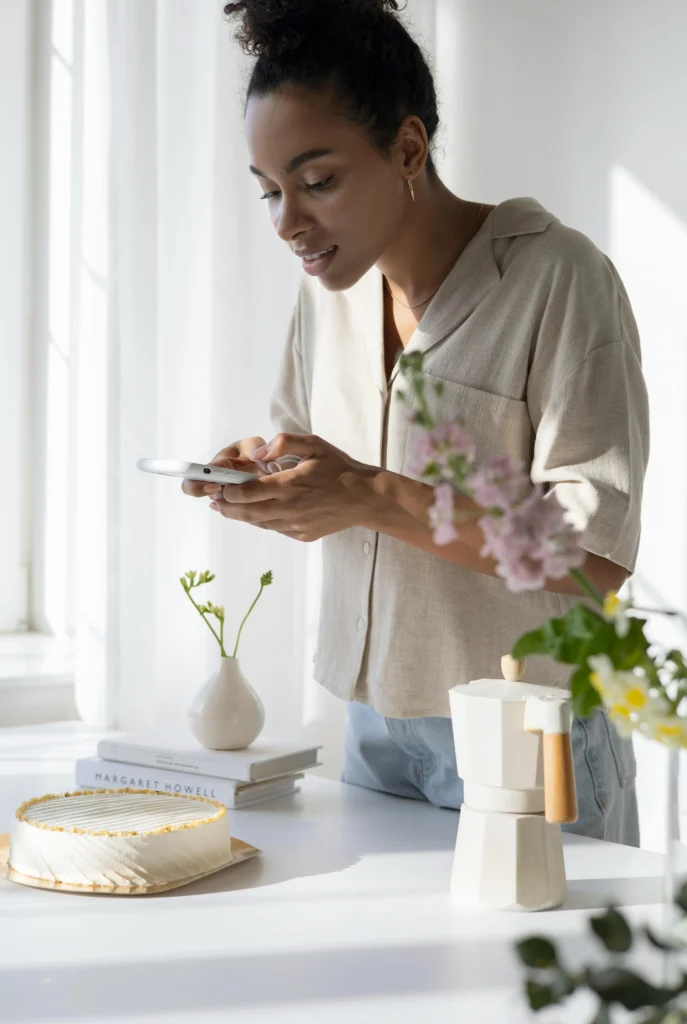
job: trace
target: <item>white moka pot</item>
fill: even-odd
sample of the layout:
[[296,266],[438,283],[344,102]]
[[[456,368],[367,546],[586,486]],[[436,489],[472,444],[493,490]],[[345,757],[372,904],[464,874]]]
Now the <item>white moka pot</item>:
[[451,884],[452,898],[464,905],[519,910],[540,910],[560,905],[567,895],[560,824],[578,819],[570,735],[572,716],[569,694],[557,689],[517,681],[522,666],[506,656],[501,662],[507,679],[481,679],[449,690],[458,773],[464,783],[464,802],[461,808]]
[[246,679],[240,667],[238,659],[234,657],[222,657],[219,669],[200,690],[189,707],[187,715],[190,728],[197,740],[206,748],[220,750],[233,750],[246,748],[258,737],[264,725],[264,709],[261,701]]

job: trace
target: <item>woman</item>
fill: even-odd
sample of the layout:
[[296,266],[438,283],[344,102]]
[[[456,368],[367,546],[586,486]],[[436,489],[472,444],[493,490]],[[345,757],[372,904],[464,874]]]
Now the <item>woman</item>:
[[[244,438],[221,450],[214,463],[239,466],[292,453],[303,458],[299,466],[237,487],[183,483],[186,494],[215,496],[211,507],[222,515],[305,542],[323,538],[323,588],[315,676],[324,686],[349,703],[343,779],[351,783],[459,809],[463,784],[457,776],[448,698],[450,686],[499,674],[500,659],[519,635],[562,613],[581,596],[572,580],[551,581],[543,591],[512,594],[496,574],[493,560],[478,555],[484,541],[478,526],[461,526],[458,542],[435,546],[428,518],[434,489],[412,477],[407,411],[395,397],[403,389],[396,358],[401,351],[422,351],[427,381],[442,380],[441,417],[460,417],[476,439],[478,460],[505,453],[524,459],[533,480],[552,487],[584,533],[585,569],[601,591],[616,590],[634,569],[640,530],[641,493],[648,454],[648,412],[636,328],[625,292],[610,261],[584,236],[567,228],[533,199],[512,199],[495,206],[459,199],[440,182],[431,155],[439,120],[432,77],[422,53],[396,15],[397,0],[246,0],[225,5],[226,15],[239,18],[239,40],[256,59],[248,90],[245,118],[251,166],[278,235],[300,259],[305,272],[270,413],[279,433],[266,451],[263,437]],[[638,845],[633,753],[600,713],[573,725],[573,739],[580,817],[572,831]],[[547,659],[530,659],[527,681],[566,686],[569,671]]]

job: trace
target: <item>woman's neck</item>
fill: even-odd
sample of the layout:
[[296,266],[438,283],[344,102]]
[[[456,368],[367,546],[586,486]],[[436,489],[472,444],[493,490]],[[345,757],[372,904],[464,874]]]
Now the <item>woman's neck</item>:
[[479,204],[471,203],[457,197],[437,179],[430,178],[426,171],[415,181],[415,203],[408,197],[407,211],[397,233],[377,264],[378,269],[384,274],[394,295],[407,306],[422,304],[417,311],[421,315],[427,297],[436,292],[478,227]]

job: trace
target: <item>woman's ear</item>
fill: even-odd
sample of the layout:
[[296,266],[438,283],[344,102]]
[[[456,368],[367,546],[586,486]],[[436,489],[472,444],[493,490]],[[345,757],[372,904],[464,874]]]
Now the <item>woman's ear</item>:
[[429,145],[425,127],[421,119],[415,115],[407,115],[401,124],[393,146],[395,162],[397,163],[399,171],[405,179],[411,178],[415,179],[424,167],[429,155]]

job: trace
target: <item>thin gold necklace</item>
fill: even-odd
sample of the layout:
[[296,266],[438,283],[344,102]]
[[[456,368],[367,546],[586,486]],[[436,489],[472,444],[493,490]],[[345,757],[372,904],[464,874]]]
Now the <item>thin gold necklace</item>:
[[[389,286],[386,277],[383,275],[384,286],[393,300],[405,308],[412,310],[426,304],[428,302],[436,295],[441,285],[423,301],[413,305],[409,305],[401,301],[394,295]],[[478,223],[485,204],[483,202],[479,208],[475,223],[475,230]]]

